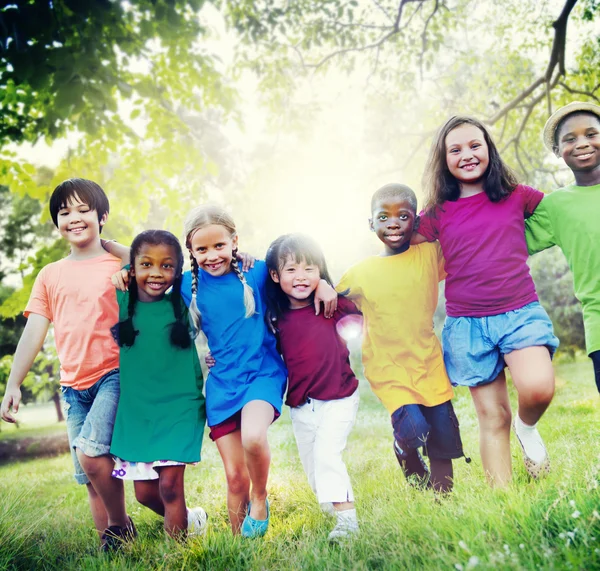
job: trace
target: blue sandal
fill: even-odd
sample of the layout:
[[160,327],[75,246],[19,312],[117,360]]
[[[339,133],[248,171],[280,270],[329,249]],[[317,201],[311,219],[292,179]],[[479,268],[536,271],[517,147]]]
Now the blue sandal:
[[256,520],[250,516],[251,502],[249,502],[246,515],[241,528],[241,534],[243,537],[252,538],[263,537],[266,533],[269,525],[270,511],[269,501],[266,498],[266,504],[267,518],[264,520]]

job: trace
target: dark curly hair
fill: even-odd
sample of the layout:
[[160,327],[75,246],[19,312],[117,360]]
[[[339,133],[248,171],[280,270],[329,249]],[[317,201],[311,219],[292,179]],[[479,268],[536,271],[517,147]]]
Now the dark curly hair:
[[[172,287],[171,300],[175,321],[171,324],[170,335],[171,345],[185,349],[191,345],[191,339],[188,324],[184,317],[183,301],[181,295],[182,272],[183,266],[183,255],[181,246],[178,240],[172,233],[162,230],[146,230],[136,236],[131,245],[130,258],[130,265],[134,268],[135,260],[139,253],[142,245],[164,245],[172,247],[175,251],[177,260],[176,277]],[[135,279],[130,281],[129,289],[128,317],[114,326],[113,332],[120,347],[133,345],[136,337],[139,333],[134,326],[135,309],[138,299],[138,290],[137,283]]]

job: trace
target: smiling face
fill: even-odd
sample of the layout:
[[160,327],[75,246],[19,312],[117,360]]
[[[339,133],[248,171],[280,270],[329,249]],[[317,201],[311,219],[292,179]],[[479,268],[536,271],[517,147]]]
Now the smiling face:
[[294,256],[288,256],[285,262],[278,272],[273,270],[270,271],[271,278],[275,283],[279,283],[282,290],[289,299],[291,309],[297,309],[308,306],[312,303],[311,297],[318,285],[321,278],[319,269],[317,265],[307,263],[305,259],[298,261]]
[[199,267],[211,275],[216,277],[224,275],[231,271],[231,263],[233,259],[233,252],[237,247],[237,235],[232,236],[227,228],[219,224],[211,224],[195,231],[190,239],[189,244],[192,253]]
[[600,118],[590,113],[579,113],[567,117],[559,126],[556,135],[557,145],[554,149],[556,155],[562,158],[575,175],[576,179],[580,176],[596,171],[600,174]]
[[166,244],[153,244],[143,243],[140,247],[134,261],[134,266],[130,272],[137,282],[139,300],[143,302],[152,302],[161,300],[164,296],[166,291],[172,286],[178,273],[177,260],[177,253],[174,247]]
[[418,217],[410,201],[402,196],[391,196],[376,200],[373,206],[372,218],[369,221],[371,230],[375,232],[380,240],[385,244],[385,255],[393,255],[401,253],[405,251],[409,248],[412,234],[418,224]]
[[489,151],[484,134],[477,126],[468,123],[464,123],[448,133],[445,140],[446,152],[446,160],[449,172],[460,182],[460,187],[481,184],[489,164]]
[[98,213],[86,203],[81,201],[77,194],[73,194],[67,202],[58,210],[57,217],[57,226],[60,233],[75,249],[81,250],[92,245],[99,240],[100,228],[105,224],[107,217],[106,213],[98,221]]

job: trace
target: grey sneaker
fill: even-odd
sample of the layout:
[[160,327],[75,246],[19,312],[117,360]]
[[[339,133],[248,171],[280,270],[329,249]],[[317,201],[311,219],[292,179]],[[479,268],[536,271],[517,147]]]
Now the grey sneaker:
[[188,525],[187,529],[189,537],[196,537],[205,534],[207,527],[207,523],[208,517],[206,512],[201,506],[187,510],[188,521]]
[[338,512],[336,512],[337,519],[337,523],[333,530],[330,533],[328,537],[329,541],[337,541],[349,539],[359,533],[359,528],[355,509],[351,509]]

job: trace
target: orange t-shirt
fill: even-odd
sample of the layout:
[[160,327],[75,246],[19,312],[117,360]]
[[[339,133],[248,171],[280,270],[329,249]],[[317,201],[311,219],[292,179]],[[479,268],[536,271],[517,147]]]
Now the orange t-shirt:
[[121,268],[121,260],[107,253],[94,258],[83,260],[64,259],[45,266],[37,276],[24,314],[27,318],[30,313],[41,315],[53,322],[56,347],[60,363],[60,384],[79,390],[85,390],[97,382],[103,375],[119,366],[119,349],[109,329],[120,320],[115,290],[109,278]]

